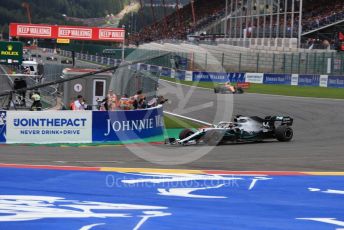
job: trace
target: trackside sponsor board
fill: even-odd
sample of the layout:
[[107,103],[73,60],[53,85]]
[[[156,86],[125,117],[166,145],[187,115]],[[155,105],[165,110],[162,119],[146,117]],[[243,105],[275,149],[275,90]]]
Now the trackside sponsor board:
[[186,71],[180,70],[176,70],[175,73],[175,78],[181,80],[185,80]]
[[95,142],[118,141],[124,141],[141,139],[158,136],[163,134],[164,125],[163,116],[163,111],[161,105],[160,107],[144,110],[121,111],[109,112],[97,111],[93,111],[93,125],[92,129],[93,131],[92,140]]
[[245,82],[260,84],[264,83],[263,82],[264,73],[263,75],[263,73],[246,73],[245,80]]
[[291,83],[292,86],[297,86],[299,82],[299,75],[297,74],[292,74]]
[[170,79],[171,75],[171,69],[167,68],[165,68],[163,67],[160,72],[160,77],[169,77]]
[[320,75],[299,75],[298,81],[298,85],[301,86],[319,86],[320,82]]
[[228,81],[233,82],[244,82],[245,80],[245,73],[231,73],[211,72],[193,72],[193,81],[208,82],[216,82],[223,83]]
[[186,71],[185,76],[185,81],[192,81],[192,71]]
[[37,112],[29,111],[8,111],[6,125],[7,123],[7,143],[82,143],[92,142],[92,111],[35,111]]
[[264,77],[263,84],[276,84],[287,85],[291,85],[291,74],[264,74]]
[[328,87],[328,75],[320,75],[320,79],[319,86],[322,87]]
[[344,76],[328,76],[328,87],[337,88],[344,88]]
[[0,111],[0,143],[5,143],[6,141],[6,111]]

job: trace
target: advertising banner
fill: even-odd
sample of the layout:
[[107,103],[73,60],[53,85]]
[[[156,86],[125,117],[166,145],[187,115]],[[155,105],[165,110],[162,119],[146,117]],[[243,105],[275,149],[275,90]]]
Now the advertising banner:
[[8,111],[6,125],[7,123],[7,143],[82,143],[88,143],[92,142],[92,111],[82,111],[78,112],[72,111],[19,111]]
[[0,41],[0,64],[22,64],[23,50],[23,43],[19,42],[10,42]]
[[140,64],[139,70],[147,71],[148,69],[148,65],[146,64]]
[[263,73],[246,73],[245,80],[245,82],[260,84],[264,83],[263,82],[264,73],[263,75]]
[[151,65],[150,68],[150,73],[154,75],[158,75],[157,74],[159,71],[159,66]]
[[192,77],[192,71],[186,71],[185,76],[185,81],[192,81],[193,80]]
[[177,70],[175,72],[175,78],[181,80],[185,80],[185,72],[187,71]]
[[193,72],[193,81],[208,82],[217,82],[221,83],[228,82],[228,81],[236,83],[237,82],[245,82],[245,73],[229,73],[211,72]]
[[119,42],[123,41],[125,34],[125,30],[122,28],[101,28],[95,27],[73,26],[44,25],[42,24],[28,24],[10,23],[10,36],[15,37],[45,38],[50,39],[68,39],[77,40],[110,41],[114,41]]
[[160,77],[166,77],[170,78],[171,76],[171,69],[167,68],[165,68],[163,67],[160,72]]
[[292,86],[297,86],[299,83],[299,75],[297,74],[292,74],[291,83]]
[[344,76],[328,76],[328,87],[335,88],[344,88]]
[[140,139],[148,138],[158,136],[163,134],[164,125],[163,116],[163,111],[161,106],[155,108],[144,110],[122,111],[109,112],[107,111],[93,111],[93,128],[92,126],[93,133],[92,138],[93,142],[120,141],[129,141]]
[[320,75],[299,75],[298,81],[298,85],[301,86],[319,86],[320,82]]
[[328,75],[320,75],[320,81],[319,86],[322,87],[328,87]]
[[291,74],[264,74],[263,84],[276,84],[287,85],[291,85]]
[[0,143],[6,143],[6,111],[0,111]]

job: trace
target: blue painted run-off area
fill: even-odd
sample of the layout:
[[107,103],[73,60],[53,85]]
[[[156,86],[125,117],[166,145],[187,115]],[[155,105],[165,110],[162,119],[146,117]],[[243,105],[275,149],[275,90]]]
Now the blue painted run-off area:
[[210,229],[336,229],[344,226],[344,188],[343,177],[331,176],[241,176],[232,175],[224,176],[202,175],[168,175],[128,173],[65,171],[34,169],[21,169],[1,168],[0,201],[0,229],[12,230],[17,229],[31,230],[36,229],[62,229],[66,230],[73,229],[188,229],[193,230]]

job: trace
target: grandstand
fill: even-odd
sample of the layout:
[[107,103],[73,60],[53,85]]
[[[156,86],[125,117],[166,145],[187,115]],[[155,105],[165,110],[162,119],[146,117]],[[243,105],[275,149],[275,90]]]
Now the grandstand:
[[329,1],[319,0],[212,0],[210,5],[208,0],[190,0],[190,3],[185,5],[181,8],[177,7],[175,12],[141,30],[139,33],[133,34],[127,39],[130,44],[140,45],[138,49],[151,50],[161,50],[175,52],[182,52],[192,61],[192,70],[219,71],[238,71],[313,74],[344,73],[343,55],[335,53],[335,31],[343,31],[344,21],[344,2],[340,0]]
[[191,37],[201,40],[207,39],[225,41],[232,45],[236,45],[240,39],[245,39],[247,43],[239,43],[240,46],[247,46],[248,42],[256,46],[280,46],[292,48],[301,47],[301,40],[305,43],[307,39],[312,38],[324,40],[328,41],[325,46],[326,49],[329,43],[333,45],[334,36],[327,31],[331,30],[333,31],[343,28],[344,22],[344,2],[341,0],[327,1],[323,0],[219,0],[212,0],[211,4],[206,0],[190,0],[190,3],[181,8],[177,7],[175,12],[170,15],[166,15],[164,19],[144,28],[140,32],[129,37],[129,42],[134,44],[166,39],[180,39],[184,40]]

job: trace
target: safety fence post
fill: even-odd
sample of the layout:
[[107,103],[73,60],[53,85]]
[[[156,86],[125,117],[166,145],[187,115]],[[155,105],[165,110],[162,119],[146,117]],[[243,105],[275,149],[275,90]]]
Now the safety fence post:
[[283,70],[284,75],[286,72],[286,65],[287,67],[286,60],[286,55],[284,52],[283,57],[283,67],[284,65]]
[[275,53],[273,53],[272,58],[272,73],[275,73]]
[[207,71],[207,66],[208,62],[207,57],[208,59],[208,54],[206,51],[205,56],[205,65],[204,70]]
[[305,70],[305,74],[308,74],[308,65],[309,53],[306,53],[306,61]]
[[222,54],[221,64],[222,68],[222,72],[224,72],[225,68],[224,67],[224,51]]
[[257,74],[259,71],[259,61],[260,57],[259,53],[257,53],[257,56],[256,69]]
[[299,56],[298,65],[298,74],[302,74],[299,72],[301,72],[301,68],[300,70],[301,66],[301,52],[299,52]]
[[241,72],[241,65],[242,57],[242,53],[240,53],[239,56],[238,70],[238,72]]
[[294,53],[292,53],[291,56],[291,66],[290,73],[293,74],[293,70],[294,60]]

